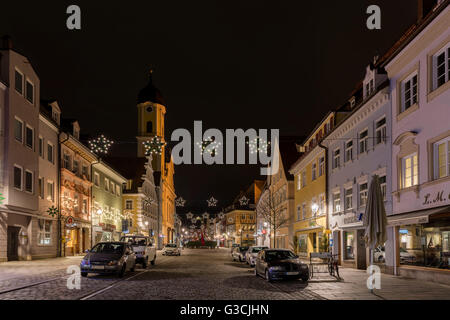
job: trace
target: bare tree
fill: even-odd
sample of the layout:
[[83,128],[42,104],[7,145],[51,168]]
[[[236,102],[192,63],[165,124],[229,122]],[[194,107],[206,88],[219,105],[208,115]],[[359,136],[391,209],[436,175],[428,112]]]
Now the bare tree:
[[271,187],[266,187],[261,195],[257,205],[256,210],[257,216],[262,218],[270,227],[270,231],[273,236],[273,243],[272,247],[275,247],[275,240],[277,235],[277,231],[282,228],[288,225],[289,221],[289,216],[286,210],[282,205],[285,199],[285,195],[283,195],[283,190],[277,190],[280,192],[274,192]]

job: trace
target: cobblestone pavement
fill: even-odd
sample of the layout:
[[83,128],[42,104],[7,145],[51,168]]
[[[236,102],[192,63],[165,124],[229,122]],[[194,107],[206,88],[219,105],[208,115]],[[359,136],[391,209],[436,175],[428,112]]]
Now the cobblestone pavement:
[[[269,300],[360,299],[450,299],[450,287],[435,283],[420,281],[387,275],[382,275],[381,290],[375,290],[375,294],[370,293],[366,286],[367,274],[363,271],[351,269],[341,269],[340,273],[343,280],[338,282],[333,278],[325,276],[319,278],[315,277],[307,283],[300,281],[290,281],[270,283],[254,275],[253,269],[242,263],[232,262],[228,249],[208,250],[203,249],[194,250],[184,249],[180,257],[165,257],[158,254],[156,265],[144,270],[139,268],[122,279],[112,276],[103,276],[91,275],[87,278],[81,278],[81,289],[69,290],[66,285],[68,276],[65,269],[70,265],[77,265],[82,257],[61,258],[27,262],[12,262],[0,264],[0,299],[52,299],[65,300],[85,298],[95,300],[128,300],[182,299],[191,300],[213,299],[234,300]],[[33,286],[18,289],[16,288],[33,284]]]

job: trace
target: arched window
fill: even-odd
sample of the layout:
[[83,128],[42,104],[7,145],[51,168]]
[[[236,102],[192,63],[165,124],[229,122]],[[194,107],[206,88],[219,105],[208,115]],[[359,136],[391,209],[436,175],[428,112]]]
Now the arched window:
[[150,122],[149,120],[146,125],[146,131],[149,133],[153,131],[152,124],[151,120]]

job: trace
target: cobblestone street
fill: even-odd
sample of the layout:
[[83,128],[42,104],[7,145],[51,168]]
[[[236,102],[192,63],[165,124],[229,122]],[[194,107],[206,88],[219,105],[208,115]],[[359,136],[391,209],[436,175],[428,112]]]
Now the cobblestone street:
[[74,299],[113,300],[153,300],[157,299],[172,300],[204,300],[218,299],[231,300],[294,300],[343,299],[347,300],[362,299],[376,300],[385,299],[450,299],[450,287],[436,283],[420,281],[387,275],[382,275],[381,288],[373,294],[369,292],[366,286],[367,275],[364,271],[341,268],[340,272],[343,279],[338,282],[329,277],[314,278],[307,283],[300,281],[292,281],[269,283],[263,279],[254,275],[253,270],[244,263],[232,262],[228,249],[204,250],[193,250],[185,249],[180,257],[165,257],[158,254],[156,265],[148,267],[146,270],[137,268],[135,272],[128,273],[125,278],[120,279],[116,276],[94,275],[81,279],[81,289],[68,289],[66,284],[69,276],[66,272],[67,266],[79,264],[81,257],[62,258],[22,262],[0,263],[0,299],[54,299],[69,300]]

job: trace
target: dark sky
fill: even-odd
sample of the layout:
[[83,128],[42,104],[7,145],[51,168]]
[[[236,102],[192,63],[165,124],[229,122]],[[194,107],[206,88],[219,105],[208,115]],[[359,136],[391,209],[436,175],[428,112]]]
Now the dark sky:
[[[73,1],[13,1],[2,3],[0,13],[0,34],[12,35],[15,49],[29,57],[41,80],[41,97],[59,99],[64,117],[78,118],[83,132],[94,136],[103,133],[117,141],[114,155],[134,155],[137,120],[136,109],[137,92],[147,84],[149,67],[155,67],[154,81],[167,101],[166,139],[176,127],[192,130],[194,120],[203,120],[203,128],[279,128],[282,135],[306,135],[327,112],[345,101],[357,82],[363,78],[366,66],[377,52],[383,54],[415,20],[417,0],[274,1],[255,0],[131,1]],[[259,174],[259,166],[202,166],[182,165],[175,168],[176,191],[191,205],[202,205],[213,194],[223,207]],[[66,28],[66,7],[71,4],[80,5],[82,12],[82,30],[72,32]],[[374,3],[381,7],[382,30],[371,31],[366,28],[366,7]]]

